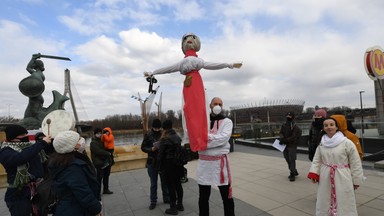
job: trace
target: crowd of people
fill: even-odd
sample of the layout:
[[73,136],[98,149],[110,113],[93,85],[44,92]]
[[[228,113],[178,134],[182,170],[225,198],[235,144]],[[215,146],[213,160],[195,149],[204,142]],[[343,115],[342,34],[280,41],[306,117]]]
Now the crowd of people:
[[[318,184],[315,215],[320,216],[325,215],[329,216],[344,215],[353,216],[358,215],[356,204],[356,200],[354,191],[364,182],[363,170],[362,166],[363,154],[359,139],[355,133],[356,131],[343,114],[337,113],[329,117],[325,109],[316,109],[313,115],[313,121],[309,130],[308,143],[308,158],[312,162],[307,177],[314,183]],[[301,129],[295,124],[294,120],[295,116],[293,112],[286,113],[286,122],[281,127],[279,136],[280,144],[285,145],[283,154],[288,166],[290,173],[288,178],[292,183],[299,174],[296,169],[296,161],[297,147],[300,141],[301,133]]]
[[105,129],[104,136],[112,136],[112,143],[107,148],[101,140],[102,129],[95,129],[95,135],[90,145],[91,155],[92,160],[87,156],[85,139],[76,132],[71,130],[59,132],[54,138],[41,132],[36,133],[31,141],[27,130],[21,125],[14,124],[6,127],[4,131],[7,139],[1,143],[0,152],[0,162],[5,169],[7,176],[7,181],[8,185],[4,199],[11,215],[14,216],[25,216],[29,215],[38,216],[43,216],[48,214],[43,210],[39,209],[37,204],[35,203],[36,187],[51,176],[54,176],[54,182],[52,187],[54,187],[56,196],[59,201],[56,206],[54,215],[101,215],[102,208],[101,199],[101,189],[103,184],[103,194],[112,194],[108,186],[110,170],[113,163],[113,136],[110,129]]
[[[111,128],[95,128],[90,145],[90,152],[91,158],[88,158],[85,146],[85,140],[75,131],[62,131],[53,138],[40,132],[35,135],[35,141],[30,141],[27,130],[19,125],[10,125],[5,128],[6,140],[0,144],[0,162],[6,170],[8,187],[4,199],[11,215],[40,215],[31,200],[35,192],[34,190],[39,183],[50,174],[56,176],[54,185],[59,201],[57,205],[55,215],[101,215],[102,209],[101,194],[113,194],[109,186],[109,178],[114,161],[114,138]],[[318,109],[314,113],[308,139],[308,156],[311,163],[307,177],[314,183],[318,184],[318,189],[316,203],[316,215],[357,215],[356,200],[354,192],[364,181],[362,165],[363,153],[357,136],[352,132],[348,130],[348,122],[344,115],[336,114],[329,117],[325,109]],[[209,200],[212,186],[218,186],[223,203],[224,215],[229,216],[235,216],[235,204],[232,195],[232,181],[228,155],[230,151],[229,139],[232,133],[233,122],[222,113],[223,102],[221,98],[215,97],[210,101],[210,122],[207,149],[198,151],[198,159],[196,172],[199,196],[198,200],[199,216],[209,216]],[[155,209],[158,202],[158,179],[160,179],[163,202],[170,205],[165,211],[166,214],[175,215],[184,210],[183,200],[184,192],[181,179],[185,174],[184,167],[175,163],[175,151],[182,144],[182,140],[173,128],[172,121],[166,120],[162,122],[158,119],[153,119],[151,128],[144,136],[141,147],[142,151],[148,154],[146,166],[150,182],[150,191],[149,210]],[[283,154],[288,166],[289,174],[288,178],[292,183],[299,174],[296,168],[296,154],[302,131],[295,122],[295,115],[292,111],[285,115],[286,121],[281,127],[279,137],[280,143],[286,145]]]

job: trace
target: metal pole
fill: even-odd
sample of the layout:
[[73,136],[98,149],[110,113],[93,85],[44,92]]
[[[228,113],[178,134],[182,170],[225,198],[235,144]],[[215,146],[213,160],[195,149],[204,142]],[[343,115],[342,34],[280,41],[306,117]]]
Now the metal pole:
[[8,108],[8,121],[9,121],[11,117],[10,114],[10,108],[11,104],[7,104]]
[[363,110],[362,97],[362,93],[364,93],[364,91],[361,91],[359,92],[360,96],[360,102],[361,108],[360,112],[361,116],[361,144],[363,153],[364,155],[364,121]]

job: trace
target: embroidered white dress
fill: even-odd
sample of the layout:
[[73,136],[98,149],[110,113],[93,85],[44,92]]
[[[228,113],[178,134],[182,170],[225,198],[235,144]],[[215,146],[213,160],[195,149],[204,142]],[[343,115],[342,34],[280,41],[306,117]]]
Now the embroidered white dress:
[[[319,175],[319,181],[317,194],[316,211],[316,216],[326,216],[330,215],[347,216],[358,216],[356,205],[355,193],[353,185],[361,185],[363,180],[363,171],[361,161],[356,148],[352,141],[344,137],[339,143],[334,146],[325,146],[323,145],[324,138],[317,149],[309,172]],[[330,210],[334,204],[333,212],[334,214],[330,214]],[[336,195],[331,198],[332,194]],[[331,188],[333,184],[334,189]],[[332,200],[335,201],[333,205]]]
[[[229,168],[228,160],[223,160],[223,167],[221,167],[222,160],[205,160],[199,159],[196,174],[197,179],[197,183],[201,185],[214,185],[219,186],[224,185],[228,185],[229,181],[228,172],[228,166]],[[219,120],[219,127],[215,133],[215,134],[211,131],[208,135],[208,139],[207,150],[203,151],[199,151],[199,156],[203,155],[208,156],[215,156],[219,157],[228,154],[230,149],[229,139],[232,133],[233,124],[231,120],[227,118],[223,118],[225,119]],[[222,171],[224,175],[224,180],[222,183],[220,176]],[[218,125],[214,125],[214,129],[216,127]]]

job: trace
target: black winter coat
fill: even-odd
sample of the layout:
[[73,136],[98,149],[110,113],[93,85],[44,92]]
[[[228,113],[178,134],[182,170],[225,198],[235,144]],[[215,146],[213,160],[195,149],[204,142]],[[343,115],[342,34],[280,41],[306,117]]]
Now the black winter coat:
[[313,122],[312,123],[309,133],[308,142],[308,157],[310,161],[312,161],[318,145],[319,145],[322,136],[321,133],[323,125],[324,118],[321,118]]
[[90,144],[91,158],[93,163],[96,168],[99,168],[103,166],[105,161],[108,160],[108,164],[112,164],[112,162],[111,153],[105,149],[103,142],[101,142],[101,139],[96,137],[93,137],[91,142]]
[[54,184],[59,201],[54,216],[93,216],[101,212],[102,208],[100,201],[100,187],[96,177],[96,172],[91,162],[87,156],[78,152],[74,152],[75,158],[68,166],[64,167],[53,166],[49,162],[49,170],[53,173],[57,172]]
[[[9,147],[5,147],[0,150],[0,162],[3,166],[7,174],[7,183],[11,185],[14,183],[15,177],[17,172],[17,168],[19,165],[28,164],[28,172],[35,178],[30,180],[33,181],[44,176],[44,171],[43,167],[39,153],[42,149],[48,145],[45,141],[39,141],[29,147],[25,148],[20,152],[15,151]],[[8,187],[5,196],[4,200],[7,202],[12,202],[16,200],[16,199],[29,198],[31,197],[30,188],[26,185],[20,191],[16,188]]]
[[157,157],[158,151],[152,151],[152,147],[153,147],[155,142],[159,141],[161,136],[161,132],[155,132],[152,130],[145,134],[144,138],[142,142],[141,149],[142,151],[148,154],[147,163],[145,164],[151,164],[155,166],[156,166],[157,162]]
[[286,123],[281,126],[281,129],[279,134],[281,143],[286,144],[287,147],[297,147],[299,139],[300,139],[302,132],[300,128],[296,125],[294,121],[290,122],[287,121]]
[[184,171],[183,167],[177,166],[176,165],[174,161],[174,157],[176,149],[176,147],[181,145],[182,140],[173,129],[170,129],[166,132],[168,133],[167,137],[161,138],[160,143],[157,159],[158,170],[163,173],[167,175],[174,174],[180,177],[184,175]]

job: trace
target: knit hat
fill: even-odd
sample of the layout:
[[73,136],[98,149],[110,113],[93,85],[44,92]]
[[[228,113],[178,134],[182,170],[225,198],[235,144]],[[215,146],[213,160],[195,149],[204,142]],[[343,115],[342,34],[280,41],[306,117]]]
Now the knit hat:
[[60,154],[70,153],[70,152],[74,151],[74,149],[77,143],[79,142],[80,136],[77,132],[71,131],[61,131],[63,132],[59,132],[55,137],[53,141],[53,146],[56,152]]
[[170,120],[165,120],[162,125],[162,128],[165,130],[173,128],[172,127],[172,121]]
[[102,129],[100,128],[95,128],[94,130],[94,134],[101,133],[102,133]]
[[314,115],[321,116],[321,117],[326,118],[327,116],[327,112],[323,109],[319,109],[315,111]]
[[21,135],[28,134],[28,132],[24,127],[20,125],[14,124],[15,125],[10,125],[5,128],[6,139],[9,141],[14,139],[18,136]]
[[152,123],[152,128],[161,128],[161,121],[158,119],[154,119]]

